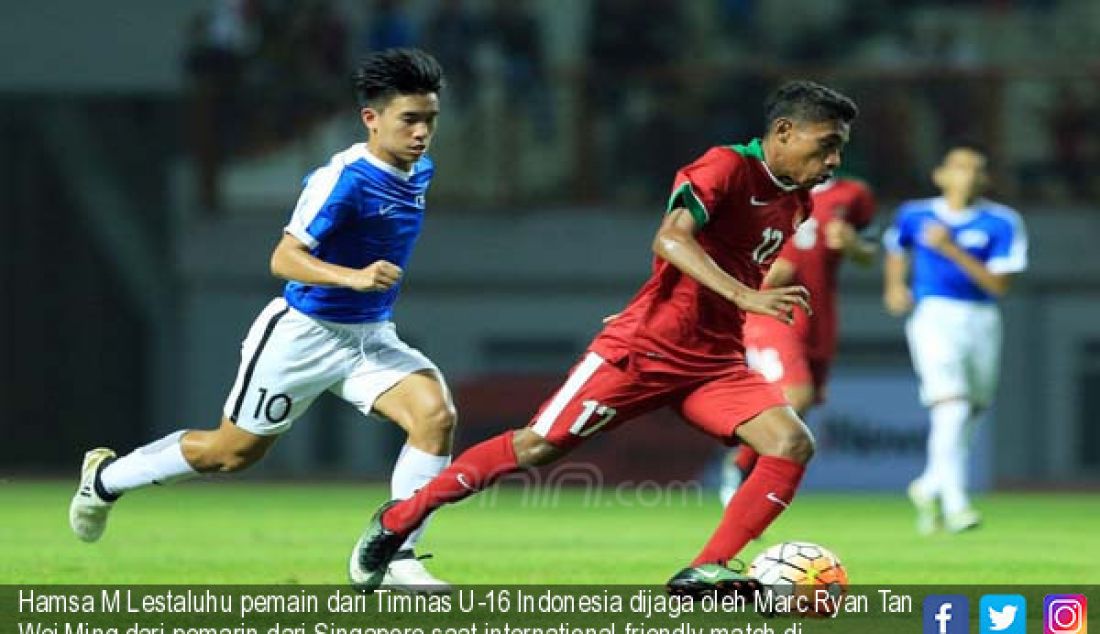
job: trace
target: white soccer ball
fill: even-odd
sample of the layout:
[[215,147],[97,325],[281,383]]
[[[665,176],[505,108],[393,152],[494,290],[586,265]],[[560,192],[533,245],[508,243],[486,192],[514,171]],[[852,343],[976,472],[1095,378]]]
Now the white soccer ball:
[[812,599],[803,603],[798,613],[809,616],[831,616],[830,611],[814,599],[816,591],[825,590],[832,598],[840,598],[846,594],[848,583],[847,571],[837,556],[823,546],[811,542],[791,541],[777,544],[760,553],[752,562],[749,569],[749,575],[757,579],[768,593],[784,597],[800,595]]

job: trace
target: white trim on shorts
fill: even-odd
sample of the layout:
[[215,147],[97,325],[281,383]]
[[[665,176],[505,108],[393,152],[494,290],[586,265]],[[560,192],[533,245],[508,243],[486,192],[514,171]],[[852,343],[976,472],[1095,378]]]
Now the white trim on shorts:
[[[233,385],[227,398],[224,415],[235,423],[243,406],[244,396],[252,379],[256,365],[277,323],[289,312],[290,308],[281,297],[269,303],[256,318],[246,338],[242,343],[241,363]],[[260,333],[259,340],[250,346],[256,333]],[[231,409],[227,406],[230,402],[235,403]]]
[[531,428],[533,432],[544,438],[550,431],[558,417],[573,398],[600,367],[605,361],[601,356],[593,352],[588,352],[584,359],[576,367],[562,386],[536,420],[535,425]]

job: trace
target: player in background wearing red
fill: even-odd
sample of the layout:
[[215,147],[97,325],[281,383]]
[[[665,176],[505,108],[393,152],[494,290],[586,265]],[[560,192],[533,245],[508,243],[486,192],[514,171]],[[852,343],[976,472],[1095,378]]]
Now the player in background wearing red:
[[667,582],[671,592],[752,592],[759,584],[726,565],[789,506],[814,449],[813,437],[778,389],[745,364],[742,326],[746,313],[757,313],[790,323],[795,306],[809,310],[806,288],[797,286],[760,289],[761,280],[784,243],[811,213],[810,188],[827,180],[838,167],[858,107],[847,97],[814,82],[796,81],[780,87],[765,103],[766,129],[763,138],[741,145],[715,147],[677,173],[665,216],[652,244],[655,257],[651,276],[627,307],[599,333],[560,389],[543,406],[527,427],[507,432],[471,447],[410,499],[388,502],[378,509],[359,541],[359,567],[367,581],[354,584],[363,591],[374,590],[402,541],[436,509],[480,491],[508,473],[554,461],[595,434],[665,405],[675,408],[686,422],[726,443],[745,442],[761,454],[756,467],[730,503],[714,533],[694,560]]
[[[763,284],[765,288],[800,284],[809,290],[812,316],[797,310],[791,326],[756,314],[747,315],[744,331],[748,365],[779,386],[796,412],[803,418],[813,406],[825,400],[827,378],[836,350],[837,322],[836,296],[839,265],[846,258],[864,266],[872,264],[877,251],[877,241],[861,235],[870,224],[875,212],[875,201],[871,190],[861,181],[848,178],[834,178],[812,188],[813,212],[786,244],[766,275]],[[756,464],[758,454],[750,445],[744,444],[731,452],[723,468],[721,488],[722,503],[726,504]]]

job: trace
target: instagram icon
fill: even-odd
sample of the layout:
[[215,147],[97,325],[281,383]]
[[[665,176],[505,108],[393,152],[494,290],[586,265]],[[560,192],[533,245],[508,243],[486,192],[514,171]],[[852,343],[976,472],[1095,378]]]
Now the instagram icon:
[[1044,634],[1087,634],[1087,598],[1083,595],[1063,594],[1045,595],[1043,612],[1044,618]]

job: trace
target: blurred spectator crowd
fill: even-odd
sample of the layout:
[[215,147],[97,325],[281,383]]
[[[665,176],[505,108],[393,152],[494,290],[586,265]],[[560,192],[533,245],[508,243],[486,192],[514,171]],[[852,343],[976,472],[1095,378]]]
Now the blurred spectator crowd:
[[[189,25],[185,63],[190,85],[193,152],[200,169],[200,200],[207,209],[219,209],[218,173],[235,158],[279,150],[335,116],[347,116],[351,101],[347,78],[357,56],[393,46],[421,46],[437,56],[447,72],[446,114],[451,142],[437,145],[436,155],[468,156],[470,147],[488,148],[472,161],[455,158],[492,184],[480,190],[466,185],[475,173],[456,174],[442,195],[458,202],[506,205],[601,202],[636,204],[661,199],[674,169],[710,145],[740,141],[760,133],[762,98],[779,80],[806,75],[835,85],[856,97],[864,110],[847,159],[851,170],[870,181],[888,200],[926,192],[929,163],[949,138],[980,141],[993,151],[997,176],[1009,197],[1070,201],[1093,199],[1099,190],[1100,130],[1091,115],[1100,100],[1100,58],[1090,45],[1099,16],[1086,0],[977,0],[961,1],[841,0],[809,4],[798,0],[580,0],[563,4],[550,0],[213,0]],[[1050,74],[1049,68],[1068,68],[1075,71]]]

